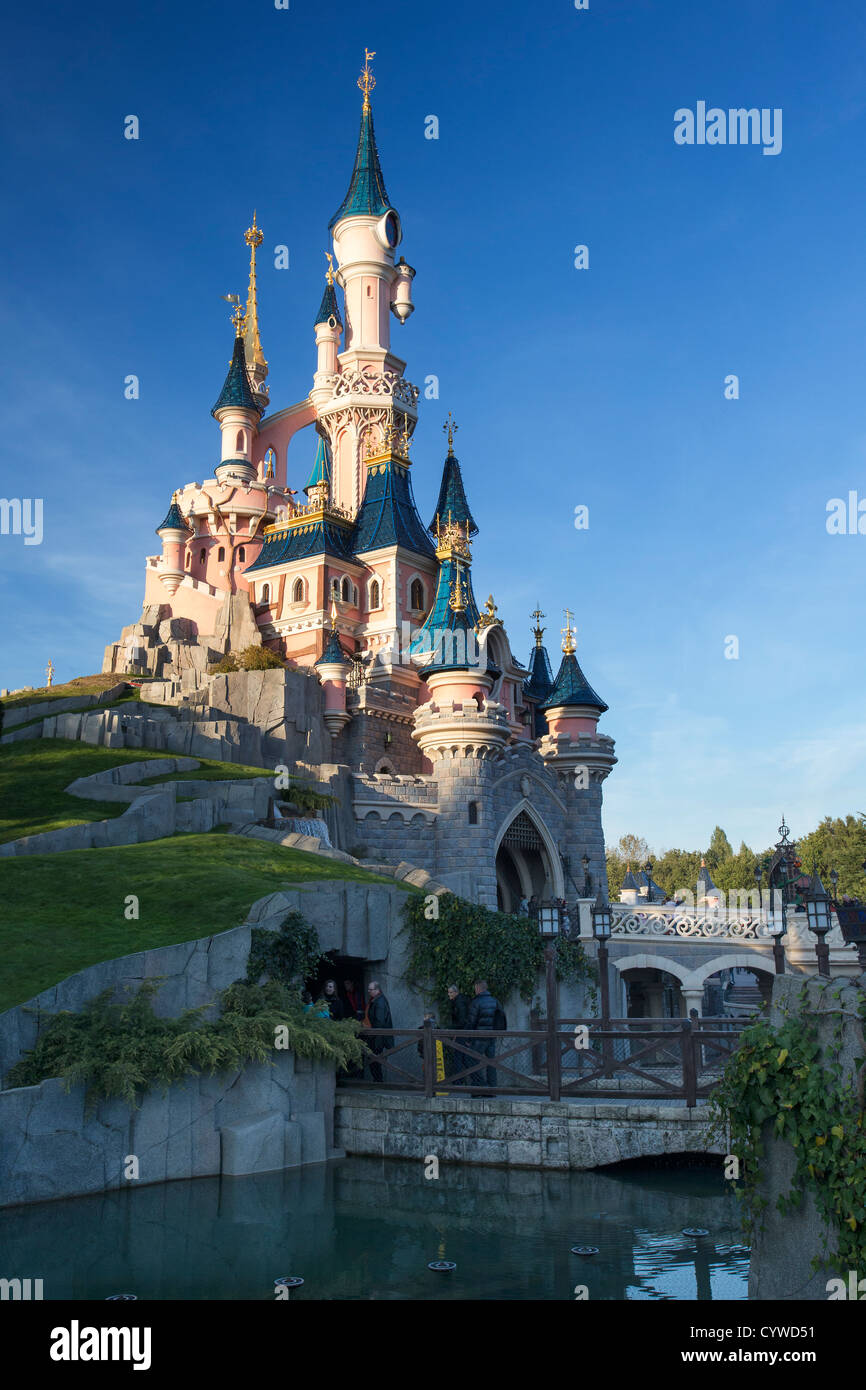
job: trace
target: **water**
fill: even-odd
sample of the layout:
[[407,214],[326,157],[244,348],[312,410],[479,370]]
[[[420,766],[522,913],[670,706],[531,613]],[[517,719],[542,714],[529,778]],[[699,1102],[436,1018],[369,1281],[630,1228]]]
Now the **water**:
[[[113,1293],[136,1293],[140,1299],[272,1300],[274,1279],[289,1275],[306,1279],[290,1299],[377,1300],[423,1299],[574,1300],[576,1284],[587,1285],[589,1299],[745,1299],[749,1257],[739,1230],[739,1208],[718,1172],[699,1169],[638,1169],[556,1173],[442,1165],[439,1180],[425,1180],[422,1162],[355,1157],[301,1170],[249,1177],[183,1181],[0,1211],[1,1275],[44,1279],[44,1299],[103,1299]],[[426,1266],[437,1259],[457,1262],[454,1274],[433,1273]],[[572,1256],[571,1245],[599,1246],[595,1257]],[[707,1237],[685,1237],[682,1227],[708,1227]]]
[[287,833],[291,833],[319,837],[324,846],[330,848],[331,844],[327,823],[320,818],[281,817],[276,820],[276,825],[281,829],[285,829]]

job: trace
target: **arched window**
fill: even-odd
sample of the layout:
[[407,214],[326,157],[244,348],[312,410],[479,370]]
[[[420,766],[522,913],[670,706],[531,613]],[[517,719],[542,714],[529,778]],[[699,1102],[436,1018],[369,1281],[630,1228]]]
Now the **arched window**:
[[201,548],[199,555],[199,561],[200,565],[204,566],[206,562],[206,548]]
[[266,583],[262,588],[260,600],[262,604],[268,604],[270,601],[270,586]]
[[351,600],[351,586],[348,577],[343,577],[342,581],[341,592],[342,601],[348,604]]
[[422,582],[417,578],[412,581],[410,589],[410,609],[418,611],[424,610],[425,602],[424,588]]
[[294,582],[292,592],[292,601],[298,603],[304,601],[304,580],[299,576]]
[[221,562],[225,560],[225,548],[221,546],[218,550],[218,562]]
[[479,823],[478,812],[478,801],[470,801],[468,804],[468,823],[471,825],[476,825]]
[[340,599],[340,585],[339,580],[335,576],[331,581],[331,595],[333,599]]
[[241,546],[238,550],[237,555],[238,561],[242,564],[245,560],[245,547]]
[[380,588],[379,581],[375,579],[371,582],[370,591],[370,595],[369,606],[371,610],[380,608]]
[[188,571],[191,566],[191,558],[192,560],[191,552],[187,549],[185,559],[185,567]]
[[237,434],[236,445],[236,451],[239,455],[245,452],[245,433],[243,430],[239,430]]

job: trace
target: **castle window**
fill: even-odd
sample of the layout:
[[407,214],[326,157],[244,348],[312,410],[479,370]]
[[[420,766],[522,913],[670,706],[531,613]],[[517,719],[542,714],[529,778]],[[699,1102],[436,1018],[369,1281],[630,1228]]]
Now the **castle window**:
[[331,583],[331,595],[333,599],[340,599],[340,586],[338,578],[332,578]]
[[242,563],[245,561],[245,547],[241,546],[238,550],[238,555],[237,557],[239,562]]
[[218,550],[218,562],[223,562],[225,559],[225,548],[221,546]]
[[479,821],[478,815],[479,805],[478,801],[470,801],[468,804],[468,823],[471,825],[477,825]]
[[185,567],[188,571],[191,566],[191,552],[187,550],[185,558]]
[[245,452],[245,432],[241,430],[237,432],[236,447],[236,451],[239,455]]
[[410,609],[417,611],[422,611],[425,606],[424,588],[422,582],[417,578],[412,581],[410,592]]
[[370,587],[370,600],[369,605],[371,610],[380,608],[380,586],[378,580],[373,580]]
[[270,601],[270,588],[269,584],[264,584],[261,593],[261,602],[267,605]]
[[294,582],[292,590],[292,601],[296,603],[304,602],[304,583],[303,579],[299,577]]
[[342,581],[342,601],[347,603],[351,601],[351,586],[348,577],[344,577]]
[[200,565],[204,566],[206,562],[206,548],[201,548],[199,555],[199,561]]

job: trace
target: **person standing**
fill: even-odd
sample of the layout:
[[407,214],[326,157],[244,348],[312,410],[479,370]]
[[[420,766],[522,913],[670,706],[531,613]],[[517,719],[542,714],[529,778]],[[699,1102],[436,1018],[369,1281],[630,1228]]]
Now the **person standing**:
[[337,990],[336,982],[331,978],[324,983],[324,998],[328,1008],[330,1018],[335,1021],[340,1021],[346,1016],[343,1003],[340,999]]
[[354,1019],[359,1022],[363,1020],[364,1012],[363,996],[359,987],[350,979],[345,979],[343,983],[345,1016]]
[[[447,992],[450,1003],[451,1017],[450,1021],[452,1029],[466,1029],[470,1003],[466,995],[460,992],[456,983],[448,986]],[[467,1066],[467,1058],[459,1045],[465,1040],[459,1036],[454,1039],[453,1046],[446,1049],[446,1079],[454,1072],[462,1071]],[[469,1077],[462,1077],[455,1080],[453,1084],[462,1085],[468,1081]]]
[[[502,1011],[499,1003],[489,991],[486,980],[477,980],[474,985],[475,998],[469,1006],[467,1025],[470,1030],[493,1030],[498,1012]],[[482,1067],[470,1076],[470,1085],[496,1087],[496,1069],[488,1064],[486,1068]],[[473,1044],[476,1051],[491,1059],[495,1054],[495,1039],[491,1037],[476,1039]]]
[[[368,987],[369,1000],[366,1019],[370,1029],[386,1029],[393,1027],[393,1022],[390,1007],[387,999],[381,991],[378,981],[371,981]],[[381,1035],[372,1037],[369,1042],[370,1049],[378,1056],[394,1047],[394,1036]],[[380,1063],[376,1061],[370,1064],[371,1075],[374,1081],[381,1082],[383,1078],[383,1071]]]

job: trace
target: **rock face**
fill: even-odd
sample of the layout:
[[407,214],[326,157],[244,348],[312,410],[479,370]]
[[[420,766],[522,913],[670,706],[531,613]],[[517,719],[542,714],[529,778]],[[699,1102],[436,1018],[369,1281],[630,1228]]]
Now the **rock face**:
[[139,622],[123,627],[119,641],[104,648],[103,672],[148,672],[158,678],[180,677],[189,671],[204,673],[209,665],[217,663],[228,651],[240,652],[250,646],[262,646],[261,638],[248,597],[244,592],[226,596],[216,614],[213,633],[202,633],[192,619],[171,616],[169,605],[144,605]]
[[[811,1259],[835,1248],[835,1237],[821,1218],[811,1193],[806,1189],[800,1206],[782,1215],[776,1205],[778,1197],[790,1191],[795,1168],[794,1153],[788,1144],[773,1137],[769,1123],[763,1141],[765,1154],[761,1165],[762,1179],[761,1194],[768,1200],[761,1228],[754,1234],[749,1281],[749,1299],[826,1300],[828,1279],[836,1277],[832,1269],[813,1273]],[[863,1022],[858,1017],[866,976],[849,985],[813,976],[804,987],[802,978],[786,974],[775,978],[769,1021],[776,1028],[788,1017],[807,1015],[817,1021],[819,1039],[825,1049],[825,1063],[836,1043],[835,1032],[841,1026],[840,1062],[845,1079],[855,1078],[864,1052]],[[805,987],[805,1003],[799,996]]]

